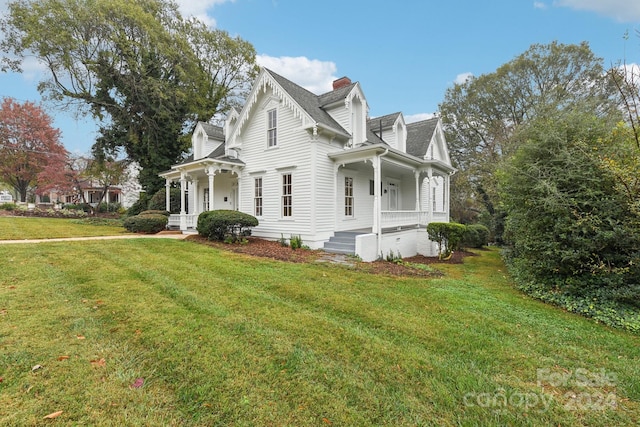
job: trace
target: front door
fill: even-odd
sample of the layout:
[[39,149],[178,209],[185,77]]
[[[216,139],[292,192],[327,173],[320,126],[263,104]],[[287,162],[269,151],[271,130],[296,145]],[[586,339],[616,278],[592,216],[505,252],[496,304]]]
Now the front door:
[[398,202],[398,194],[397,185],[394,183],[389,183],[388,186],[388,210],[393,211],[397,210]]
[[203,199],[203,207],[202,211],[205,212],[205,211],[209,211],[209,188],[205,188],[204,190]]

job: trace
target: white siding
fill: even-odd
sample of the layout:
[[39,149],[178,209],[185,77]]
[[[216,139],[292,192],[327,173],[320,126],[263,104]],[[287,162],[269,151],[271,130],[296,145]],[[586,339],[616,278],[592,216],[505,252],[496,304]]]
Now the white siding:
[[343,127],[348,133],[352,134],[351,123],[351,111],[344,106],[346,105],[342,102],[327,110],[327,111],[331,117]]
[[[310,138],[308,132],[302,129],[300,119],[295,117],[290,109],[275,101],[271,101],[265,104],[260,98],[252,112],[252,117],[245,125],[242,134],[241,158],[247,165],[241,175],[240,182],[241,193],[240,210],[250,214],[254,214],[254,178],[260,175],[263,179],[263,215],[260,219],[260,225],[253,230],[254,235],[270,238],[280,238],[281,234],[287,239],[293,234],[300,234],[304,240],[310,238],[309,231],[311,227],[311,189]],[[289,217],[282,217],[282,176],[289,173],[292,175],[293,216]],[[277,145],[271,148],[267,148],[267,126],[266,111],[274,107],[278,109],[277,136]],[[260,96],[266,101],[271,95],[271,89]]]
[[[336,197],[337,227],[337,231],[355,230],[367,228],[371,229],[373,222],[373,202],[374,196],[369,194],[370,183],[369,182],[373,177],[373,172],[368,172],[364,170],[360,170],[356,171],[348,169],[341,169],[338,174]],[[345,181],[345,177],[349,177],[353,178],[354,202],[354,213],[353,217],[349,217],[345,216],[345,199],[344,195]]]

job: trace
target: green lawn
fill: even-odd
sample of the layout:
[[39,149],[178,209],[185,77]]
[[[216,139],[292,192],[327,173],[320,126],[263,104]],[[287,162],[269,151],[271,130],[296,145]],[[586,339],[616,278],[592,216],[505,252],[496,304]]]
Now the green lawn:
[[[252,258],[185,241],[157,239],[126,240],[8,245],[0,249],[0,425],[185,425],[290,426],[507,425],[619,426],[640,424],[640,337],[605,327],[530,299],[513,289],[496,250],[484,251],[460,265],[439,266],[446,275],[436,279],[397,278],[359,273],[339,266],[294,264]],[[45,415],[63,411],[55,420],[44,420]],[[144,379],[141,387],[132,387],[137,379]]]
[[99,219],[86,218],[82,219],[44,218],[38,218],[14,216],[0,216],[0,240],[46,239],[54,238],[77,237],[86,237],[125,234],[126,230],[121,226],[107,225],[100,224]]

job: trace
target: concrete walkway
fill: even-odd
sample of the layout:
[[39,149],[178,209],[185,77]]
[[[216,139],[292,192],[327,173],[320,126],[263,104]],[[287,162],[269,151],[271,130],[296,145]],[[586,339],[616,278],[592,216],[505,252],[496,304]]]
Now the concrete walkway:
[[14,244],[37,243],[43,243],[71,241],[107,240],[140,238],[157,238],[180,239],[184,239],[189,235],[180,233],[160,233],[156,234],[131,234],[107,236],[77,237],[62,238],[40,239],[7,240],[0,240],[0,244]]

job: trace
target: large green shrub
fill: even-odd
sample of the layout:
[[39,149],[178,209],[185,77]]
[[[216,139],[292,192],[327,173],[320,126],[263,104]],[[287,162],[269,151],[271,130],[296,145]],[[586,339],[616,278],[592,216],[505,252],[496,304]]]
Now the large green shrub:
[[519,285],[530,294],[558,299],[562,294],[572,298],[581,298],[599,306],[604,300],[640,307],[640,229],[637,216],[626,195],[616,189],[616,176],[602,166],[596,155],[603,134],[592,119],[581,123],[575,120],[562,121],[545,121],[529,128],[527,135],[528,139],[506,166],[502,174],[501,191],[507,215],[505,236],[510,244],[507,261]]
[[[166,210],[166,189],[163,188],[155,193],[150,199],[148,204],[146,208],[148,210]],[[180,189],[172,187],[170,190],[170,212],[175,214],[180,213],[181,193]]]
[[167,216],[160,214],[150,214],[146,215],[139,215],[128,217],[123,221],[124,228],[128,231],[136,233],[157,233],[167,228],[166,227],[168,222]]
[[470,248],[481,248],[484,246],[488,245],[490,232],[488,228],[481,224],[471,224],[466,226],[462,241],[462,246]]
[[444,259],[448,258],[454,250],[458,250],[465,231],[465,226],[457,223],[432,222],[427,225],[427,231],[430,239],[438,244],[439,259]]
[[137,215],[149,215],[156,214],[163,215],[167,217],[171,216],[170,215],[170,213],[165,210],[146,210],[141,212]]
[[149,202],[149,198],[146,193],[141,193],[139,199],[131,206],[127,209],[126,216],[135,216],[148,209]]
[[197,230],[200,235],[210,240],[227,241],[237,241],[243,236],[248,236],[251,232],[251,228],[258,225],[258,220],[253,216],[242,212],[231,210],[215,210],[201,213],[198,218],[197,226]]
[[9,211],[15,210],[16,206],[16,204],[12,202],[5,202],[0,205],[0,210],[4,210]]
[[122,207],[122,206],[119,202],[105,203],[107,202],[102,202],[96,207],[96,211],[100,213],[112,213],[120,211]]

